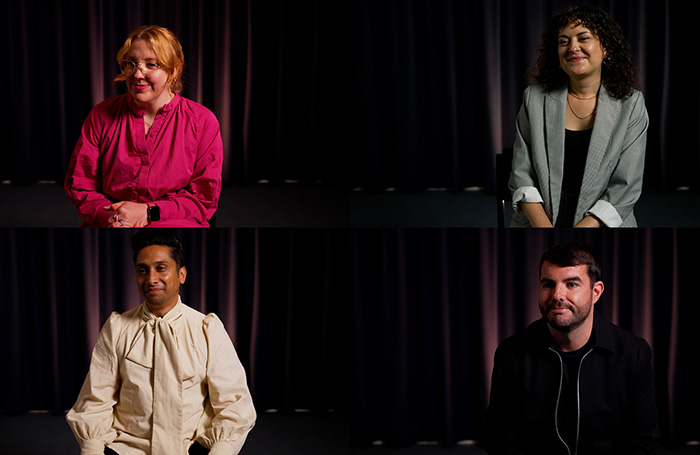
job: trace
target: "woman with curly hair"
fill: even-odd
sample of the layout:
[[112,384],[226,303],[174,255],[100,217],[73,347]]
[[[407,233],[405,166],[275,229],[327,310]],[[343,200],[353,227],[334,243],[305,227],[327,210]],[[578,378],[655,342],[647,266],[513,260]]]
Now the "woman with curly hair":
[[628,44],[618,24],[605,11],[585,6],[570,6],[555,14],[550,21],[539,49],[540,54],[532,74],[535,84],[525,89],[522,105],[516,121],[516,138],[509,186],[513,195],[514,215],[510,226],[563,227],[637,226],[633,208],[641,193],[648,121],[643,95],[637,89],[636,72]]

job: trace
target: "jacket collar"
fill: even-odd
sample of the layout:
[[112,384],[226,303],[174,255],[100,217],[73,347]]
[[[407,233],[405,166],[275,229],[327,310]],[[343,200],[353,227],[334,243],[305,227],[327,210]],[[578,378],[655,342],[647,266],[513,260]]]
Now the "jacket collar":
[[[617,345],[610,329],[610,324],[599,312],[594,310],[594,314],[593,329],[589,341],[589,345],[594,348],[602,349],[612,353],[616,352]],[[535,331],[536,342],[546,349],[550,347],[554,347],[554,342],[544,317],[543,317],[533,323],[532,326]]]
[[[565,123],[567,104],[568,85],[565,85],[546,94],[545,101],[545,112],[547,147],[547,156],[549,171],[549,187],[553,219],[557,218],[564,171]],[[585,177],[598,175],[605,154],[612,136],[612,130],[617,123],[622,101],[612,98],[605,87],[601,85],[596,115],[584,171],[584,177],[580,192],[579,201],[590,200],[591,194],[596,192],[597,185],[595,179]],[[584,213],[589,207],[577,207],[575,219],[582,219]]]

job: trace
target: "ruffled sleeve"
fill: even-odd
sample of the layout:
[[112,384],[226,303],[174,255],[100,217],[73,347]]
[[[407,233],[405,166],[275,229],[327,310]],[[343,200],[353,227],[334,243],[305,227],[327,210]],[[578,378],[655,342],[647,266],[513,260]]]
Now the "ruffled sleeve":
[[115,349],[115,342],[120,330],[120,315],[115,312],[108,319],[100,333],[93,351],[90,368],[75,405],[67,414],[66,419],[72,430],[81,448],[81,455],[103,454],[105,446],[116,439],[116,431],[112,428],[113,418],[113,408],[117,401],[117,396],[119,385],[118,361]]
[[247,384],[245,372],[239,360],[232,343],[222,323],[215,314],[208,314],[203,322],[205,334],[207,338],[208,359],[207,366],[207,379],[210,405],[215,413],[210,426],[199,436],[198,441],[205,447],[210,449],[210,455],[225,455],[238,454],[242,447],[248,434],[255,422],[256,414]]

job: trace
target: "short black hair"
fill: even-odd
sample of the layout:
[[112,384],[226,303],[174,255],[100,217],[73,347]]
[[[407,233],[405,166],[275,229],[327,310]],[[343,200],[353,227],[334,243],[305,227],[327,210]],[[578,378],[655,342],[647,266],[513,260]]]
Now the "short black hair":
[[131,239],[131,245],[133,252],[133,261],[135,265],[138,254],[144,247],[155,245],[166,246],[170,248],[170,254],[177,266],[178,270],[184,266],[184,256],[182,243],[175,230],[168,229],[144,229],[135,234]]
[[595,252],[591,247],[585,244],[577,242],[569,242],[552,246],[544,252],[540,259],[539,272],[541,277],[542,264],[546,261],[560,267],[565,267],[582,265],[586,265],[588,274],[591,281],[591,287],[593,287],[594,283],[602,280],[601,268]]

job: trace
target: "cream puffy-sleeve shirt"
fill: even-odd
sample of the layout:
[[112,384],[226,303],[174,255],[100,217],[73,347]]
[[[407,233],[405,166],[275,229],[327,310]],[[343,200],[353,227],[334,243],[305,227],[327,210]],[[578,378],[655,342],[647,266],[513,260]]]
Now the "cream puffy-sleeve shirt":
[[[81,455],[103,454],[106,445],[122,455],[150,455],[153,409],[153,340],[145,331],[153,329],[156,317],[142,304],[122,314],[112,313],[100,333],[94,349],[89,371],[77,401],[66,417],[81,447]],[[182,446],[185,455],[189,445],[197,441],[210,450],[210,455],[238,454],[255,421],[256,414],[247,385],[245,373],[223,324],[214,313],[205,315],[178,301],[177,305],[163,317],[171,326],[179,350],[182,387]]]

